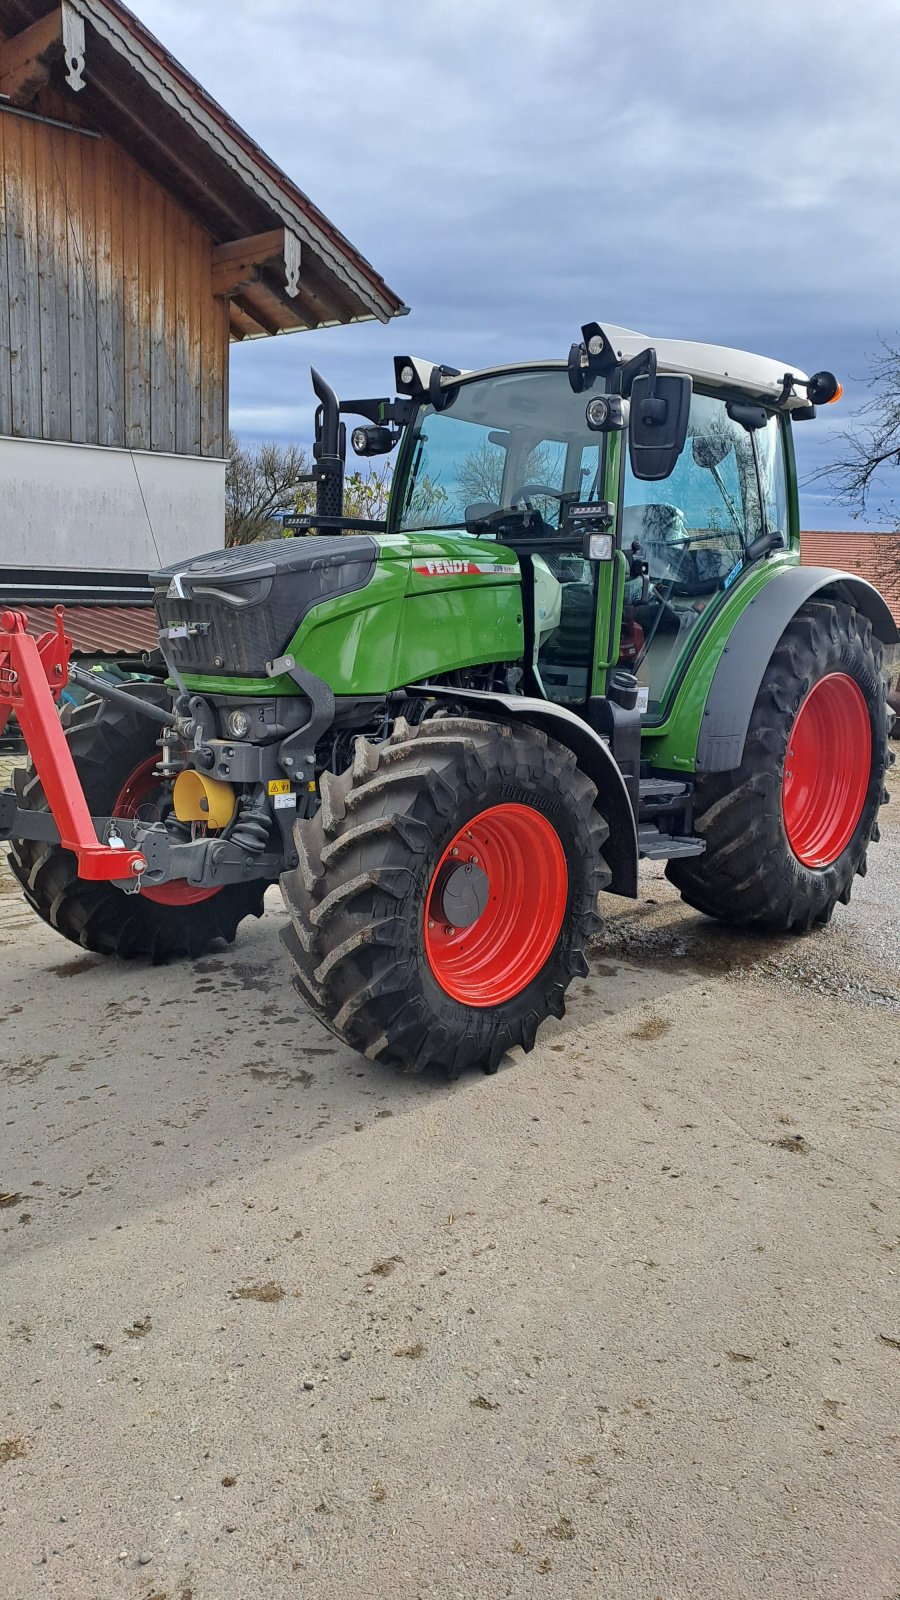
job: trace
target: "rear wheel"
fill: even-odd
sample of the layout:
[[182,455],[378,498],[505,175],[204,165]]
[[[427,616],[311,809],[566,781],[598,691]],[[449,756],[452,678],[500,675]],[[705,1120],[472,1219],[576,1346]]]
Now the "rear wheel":
[[893,757],[888,748],[889,715],[879,649],[867,620],[845,605],[813,602],[791,621],[771,658],[753,710],[740,769],[697,779],[695,830],[707,840],[704,855],[671,862],[666,873],[690,905],[721,920],[777,931],[802,930],[830,919],[836,902],[848,903],[855,874],[865,875],[869,842],[878,838],[877,813],[885,795],[885,772]]
[[[10,840],[9,863],[34,910],[54,929],[79,946],[101,954],[151,958],[154,962],[199,955],[216,940],[233,943],[239,923],[246,915],[262,915],[265,885],[257,880],[206,891],[178,881],[129,896],[109,882],[89,882],[78,877],[75,855],[59,846],[28,840]],[[90,702],[72,712],[66,736],[92,815],[155,818],[164,793],[153,771],[158,757],[156,726],[143,714],[117,702]],[[32,766],[14,775],[20,807],[47,811],[46,796]],[[168,695],[161,686],[141,684],[129,692],[157,704],[168,704]]]
[[599,925],[596,899],[611,877],[603,855],[609,829],[595,806],[596,792],[569,752],[535,730],[441,716],[412,729],[402,718],[384,745],[357,739],[352,766],[339,777],[323,775],[320,811],[294,828],[299,865],[280,880],[291,923],[282,936],[295,962],[297,989],[319,1018],[339,1037],[371,1059],[409,1071],[437,1065],[452,1077],[469,1065],[494,1070],[505,1052],[517,1045],[529,1050],[546,1015],[563,1016],[565,992],[573,978],[586,973],[585,948]]

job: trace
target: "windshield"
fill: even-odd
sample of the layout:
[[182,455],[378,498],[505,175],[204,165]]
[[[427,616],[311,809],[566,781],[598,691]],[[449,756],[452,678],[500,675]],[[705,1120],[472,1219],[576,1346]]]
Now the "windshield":
[[524,506],[538,514],[549,529],[558,529],[567,503],[601,497],[602,437],[588,429],[585,418],[588,394],[573,394],[565,369],[509,372],[460,384],[453,402],[441,413],[422,405],[413,426],[408,476],[400,486],[394,513],[396,531],[464,526],[466,517]]

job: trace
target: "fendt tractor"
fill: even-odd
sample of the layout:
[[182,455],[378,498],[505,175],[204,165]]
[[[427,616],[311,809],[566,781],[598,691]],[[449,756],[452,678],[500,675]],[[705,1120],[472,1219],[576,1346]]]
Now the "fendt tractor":
[[[152,575],[160,642],[141,679],[118,687],[91,673],[89,701],[60,720],[54,703],[71,672],[65,626],[34,641],[21,614],[5,613],[0,634],[0,708],[14,708],[32,758],[0,800],[0,834],[28,901],[48,925],[89,951],[156,961],[196,956],[262,910],[265,889],[278,880],[290,918],[283,934],[301,997],[328,1029],[371,1060],[403,1068],[494,1069],[511,1047],[531,1048],[543,1019],[563,1016],[568,985],[585,972],[602,892],[635,897],[640,858],[660,859],[688,905],[726,923],[784,934],[826,924],[866,868],[891,755],[882,648],[899,638],[885,600],[859,576],[799,564],[798,496],[791,428],[840,395],[838,380],[734,349],[664,340],[588,323],[566,359],[469,372],[404,356],[395,362],[395,397],[341,402],[316,372],[315,516],[289,518],[294,536],[187,559]],[[362,458],[398,451],[386,521],[344,517],[345,414],[357,418],[350,442]]]

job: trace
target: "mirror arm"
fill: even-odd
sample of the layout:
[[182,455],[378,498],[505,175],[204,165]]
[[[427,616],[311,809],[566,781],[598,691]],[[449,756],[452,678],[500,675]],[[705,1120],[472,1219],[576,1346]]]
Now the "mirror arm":
[[621,391],[623,396],[629,396],[635,378],[646,372],[649,376],[650,382],[648,398],[655,397],[655,392],[657,369],[657,354],[654,347],[649,347],[622,365],[621,371]]

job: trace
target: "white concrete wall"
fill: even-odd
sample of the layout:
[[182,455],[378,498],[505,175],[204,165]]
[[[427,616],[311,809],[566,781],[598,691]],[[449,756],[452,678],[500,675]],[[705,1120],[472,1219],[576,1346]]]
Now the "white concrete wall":
[[123,450],[115,448],[29,440],[0,436],[0,565],[60,568],[87,566],[146,572],[181,558],[222,547],[224,543],[225,465],[222,459]]

